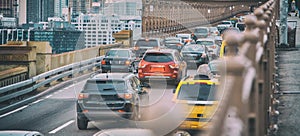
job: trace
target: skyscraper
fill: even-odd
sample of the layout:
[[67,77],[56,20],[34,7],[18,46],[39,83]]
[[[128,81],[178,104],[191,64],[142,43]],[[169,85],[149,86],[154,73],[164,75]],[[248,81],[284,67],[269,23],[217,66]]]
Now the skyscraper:
[[0,0],[0,14],[3,14],[4,17],[15,17],[16,15],[17,8],[18,4],[18,0]]
[[54,15],[54,0],[27,0],[27,23],[32,22],[34,22],[47,21],[48,17],[53,17]]
[[72,12],[72,16],[75,17],[79,15],[80,13],[84,13],[84,15],[87,11],[86,6],[86,1],[90,1],[88,0],[69,0],[68,2],[70,8],[71,6]]
[[69,8],[68,7],[68,1],[66,0],[54,0],[55,6],[54,11],[54,15],[57,17],[62,17],[63,15],[63,9]]

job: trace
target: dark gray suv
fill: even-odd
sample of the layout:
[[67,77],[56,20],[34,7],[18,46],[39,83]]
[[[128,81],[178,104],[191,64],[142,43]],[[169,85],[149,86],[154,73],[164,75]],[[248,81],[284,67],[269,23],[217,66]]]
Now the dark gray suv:
[[109,120],[113,120],[122,118],[137,120],[141,118],[140,109],[140,103],[141,99],[148,98],[148,93],[144,87],[149,86],[142,85],[139,80],[134,74],[130,73],[105,73],[101,74],[96,74],[91,78],[87,80],[82,91],[78,95],[76,106],[77,112],[77,125],[79,129],[87,129],[88,121]]

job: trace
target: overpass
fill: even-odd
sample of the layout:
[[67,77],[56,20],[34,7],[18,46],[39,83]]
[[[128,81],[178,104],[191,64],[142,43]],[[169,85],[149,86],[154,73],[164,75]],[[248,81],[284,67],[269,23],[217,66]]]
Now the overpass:
[[[222,60],[226,65],[223,66],[223,71],[221,83],[222,101],[214,118],[211,130],[206,134],[214,136],[225,134],[230,135],[257,135],[257,136],[274,134],[278,130],[277,119],[278,113],[276,105],[278,101],[274,96],[278,90],[276,81],[275,48],[278,36],[275,23],[278,18],[279,1],[274,0],[264,1],[258,4],[258,1],[236,0],[217,0],[213,1],[197,0],[188,0],[182,1],[166,0],[162,1],[154,0],[143,0],[143,36],[148,37],[164,37],[171,36],[177,33],[188,32],[195,27],[205,25],[211,25],[225,19],[240,13],[250,11],[251,7],[255,7],[254,14],[247,17],[245,22],[247,27],[246,31],[241,35],[235,35],[233,34],[225,39],[228,43],[228,56]],[[35,91],[37,88],[71,75],[73,71],[77,68],[88,66],[84,70],[99,66],[97,62],[101,54],[95,55],[92,60],[78,60],[80,64],[79,63],[58,67],[43,74],[32,77],[31,82],[25,83],[28,88],[25,88],[28,92]],[[11,91],[8,89],[24,91],[24,89],[21,83],[17,85],[12,85],[5,88],[0,88],[0,93]],[[241,52],[238,56],[232,55],[236,46],[241,47]],[[8,98],[5,94],[0,98]],[[27,103],[33,102],[29,100]],[[74,130],[70,133],[74,134]]]

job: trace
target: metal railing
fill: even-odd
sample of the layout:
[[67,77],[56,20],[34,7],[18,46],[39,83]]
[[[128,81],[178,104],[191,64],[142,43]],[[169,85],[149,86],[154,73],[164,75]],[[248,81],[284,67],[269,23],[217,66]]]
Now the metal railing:
[[[215,115],[214,115],[212,127],[207,134],[211,136],[228,135],[258,136],[269,135],[276,132],[277,128],[277,120],[278,112],[275,105],[279,102],[274,97],[274,92],[276,92],[275,71],[275,50],[277,33],[275,27],[278,4],[276,0],[270,0],[254,11],[254,15],[248,15],[245,20],[246,30],[241,34],[237,35],[236,33],[226,34],[225,40],[228,47],[227,52],[227,56],[222,59],[225,65],[219,67],[223,70],[221,84],[219,88],[219,95],[221,99]],[[239,52],[236,56],[236,48],[239,48]]]
[[58,81],[62,81],[64,77],[71,77],[75,74],[88,70],[92,70],[95,67],[100,67],[101,63],[100,62],[104,56],[101,56],[87,60],[75,63],[68,65],[55,69],[52,70],[39,75],[31,78],[27,80],[10,85],[0,88],[0,103],[20,96],[34,91],[39,88],[45,86],[50,86],[51,82]]

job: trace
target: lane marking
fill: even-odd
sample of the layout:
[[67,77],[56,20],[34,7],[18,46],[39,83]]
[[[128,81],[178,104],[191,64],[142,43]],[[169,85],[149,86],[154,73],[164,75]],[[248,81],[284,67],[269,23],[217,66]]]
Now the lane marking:
[[2,115],[0,115],[0,118],[2,118],[9,115],[24,109],[28,107],[28,105],[24,105],[26,106],[23,106],[19,108],[9,112]]
[[31,103],[31,104],[35,104],[39,102],[44,100],[45,99],[40,99],[36,101]]
[[71,120],[69,121],[61,126],[60,126],[57,128],[49,132],[49,134],[53,134],[57,132],[71,124],[76,120]]
[[53,96],[52,94],[47,96],[44,98],[47,99]]

